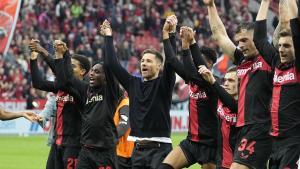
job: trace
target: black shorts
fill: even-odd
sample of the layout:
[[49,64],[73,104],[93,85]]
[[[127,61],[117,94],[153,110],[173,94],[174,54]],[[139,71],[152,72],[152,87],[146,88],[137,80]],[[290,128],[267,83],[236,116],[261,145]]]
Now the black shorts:
[[200,164],[200,165],[208,163],[211,163],[216,164],[216,155],[217,151],[216,147],[214,147],[200,143],[191,141],[192,140],[186,139],[182,141],[181,141],[179,145],[183,152],[188,162],[188,165],[185,167],[188,167],[196,163]]
[[273,147],[272,152],[269,163],[269,169],[286,169],[284,168],[291,169],[297,169],[299,164],[297,165],[300,155],[300,139],[298,138],[291,138],[279,139],[275,138],[273,141]]
[[117,169],[117,158],[116,154],[115,149],[97,149],[84,146],[83,145],[79,154],[78,159],[77,169]]
[[172,144],[168,143],[152,142],[148,142],[150,143],[144,144],[135,143],[134,150],[133,150],[131,159],[132,161],[132,169],[139,169],[143,168],[144,169],[155,169],[160,165],[167,155],[171,152],[172,148]]
[[77,158],[80,150],[80,147],[71,147],[59,146],[55,144],[54,146],[55,164],[55,169],[76,169],[77,162]]
[[270,125],[268,124],[250,124],[252,125],[247,125],[239,129],[238,137],[237,140],[237,144],[235,148],[234,157],[234,162],[244,165],[252,169],[266,169],[267,167],[267,162],[270,156],[272,149],[272,139],[270,135],[269,134]]
[[46,165],[46,169],[55,169],[55,151],[56,145],[54,144],[52,144],[50,148],[50,150],[48,156],[47,162]]
[[117,156],[118,161],[118,165],[119,169],[131,169],[132,163],[131,162],[131,158],[126,158],[119,156]]

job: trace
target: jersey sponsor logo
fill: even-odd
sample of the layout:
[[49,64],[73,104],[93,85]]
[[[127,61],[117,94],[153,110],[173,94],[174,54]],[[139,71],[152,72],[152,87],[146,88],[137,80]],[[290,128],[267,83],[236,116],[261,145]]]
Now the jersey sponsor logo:
[[206,92],[199,89],[199,87],[195,85],[189,87],[189,92],[190,98],[197,100],[202,99],[208,99]]
[[57,94],[56,98],[56,101],[59,102],[74,102],[74,100],[73,96],[72,96],[68,94],[69,95],[59,96]]
[[254,71],[258,69],[263,68],[263,64],[260,60],[259,62],[256,62],[252,64],[252,67],[245,68],[243,69],[244,68],[239,68],[237,71],[237,76],[240,77],[245,75],[250,71]]
[[87,99],[86,104],[88,104],[94,102],[98,102],[103,100],[103,95],[97,95],[93,96],[91,98]]
[[231,123],[234,124],[237,122],[237,119],[235,114],[230,114],[224,110],[224,108],[220,105],[219,104],[217,111],[217,112],[221,119],[225,119],[226,121]]
[[273,77],[273,82],[276,83],[282,84],[288,82],[294,81],[296,78],[295,79],[295,74],[292,72],[280,73],[278,74],[275,70],[274,79]]
[[190,97],[197,100],[200,99],[207,99],[207,95],[204,91],[200,91],[195,93],[193,91],[189,91],[190,95]]
[[237,71],[237,75],[238,77],[243,76],[246,74],[247,74],[247,72],[251,70],[251,67],[244,69],[238,69]]

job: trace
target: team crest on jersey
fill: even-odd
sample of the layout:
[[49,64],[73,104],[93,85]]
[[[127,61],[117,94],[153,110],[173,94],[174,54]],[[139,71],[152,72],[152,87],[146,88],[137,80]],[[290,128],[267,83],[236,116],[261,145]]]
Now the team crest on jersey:
[[92,96],[92,97],[87,99],[86,104],[88,104],[94,102],[98,102],[103,100],[103,95],[94,95],[96,96]]

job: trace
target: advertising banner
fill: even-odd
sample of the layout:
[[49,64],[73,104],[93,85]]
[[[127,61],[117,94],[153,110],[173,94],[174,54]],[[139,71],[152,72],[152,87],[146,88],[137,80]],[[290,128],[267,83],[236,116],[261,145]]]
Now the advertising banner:
[[5,55],[8,50],[10,43],[12,39],[14,30],[17,22],[19,12],[21,3],[21,0],[1,0],[0,7],[0,54],[1,54]]

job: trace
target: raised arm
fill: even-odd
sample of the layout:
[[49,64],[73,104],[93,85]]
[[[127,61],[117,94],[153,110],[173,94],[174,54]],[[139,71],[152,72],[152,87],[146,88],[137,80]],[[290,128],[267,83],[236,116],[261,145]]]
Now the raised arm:
[[182,41],[182,45],[183,49],[187,49],[190,48],[192,57],[193,58],[193,62],[190,63],[193,63],[189,65],[185,65],[185,68],[189,70],[191,72],[189,73],[194,73],[198,74],[197,69],[198,66],[201,65],[205,65],[207,66],[200,51],[200,49],[195,39],[195,34],[192,28],[183,26],[185,27],[181,27],[180,32],[181,37]]
[[196,68],[196,67],[191,56],[191,53],[190,46],[192,43],[196,43],[195,39],[194,38],[194,33],[192,29],[184,26],[180,28],[180,35],[182,43],[182,57],[185,72],[186,76],[186,79],[183,79],[187,82],[192,81],[201,83],[201,80]]
[[[176,56],[177,51],[176,48],[176,35],[175,37],[177,18],[171,16],[166,19],[165,28],[167,23],[170,27],[170,29],[165,29],[166,33],[165,33],[166,35],[168,34],[169,36],[165,36],[164,41],[170,41],[171,47],[173,48],[167,47],[168,46],[168,42],[164,42],[165,45],[166,43],[166,47],[169,48],[164,50],[173,50],[174,55],[169,55],[171,56],[167,59],[170,60],[165,64],[169,64],[175,71],[180,77],[186,81],[189,81],[189,75],[187,71],[185,69],[183,65]],[[170,21],[170,20],[174,20],[175,21]],[[174,25],[170,24],[173,23],[174,23]],[[168,37],[170,38],[167,38]]]
[[41,58],[45,61],[50,68],[54,74],[56,74],[55,69],[54,57],[50,55],[50,54],[46,49],[41,46],[39,40],[35,39],[34,38],[31,42],[30,47],[31,50],[36,52],[40,54]]
[[122,67],[117,58],[113,43],[112,30],[107,20],[100,26],[100,32],[104,37],[105,35],[105,40],[104,59],[104,64],[107,65],[108,65],[108,67],[114,75],[124,88],[127,92],[129,89],[129,87],[130,81],[132,77],[127,71],[127,70]]
[[165,55],[164,67],[163,68],[163,73],[162,77],[163,77],[165,83],[168,90],[172,90],[175,83],[175,72],[174,65],[172,62],[176,59],[176,52],[172,45],[170,40],[170,36],[169,36],[171,32],[175,32],[177,23],[177,19],[175,15],[171,15],[173,16],[169,16],[164,24],[162,31],[163,43]]
[[218,96],[224,105],[230,109],[233,113],[237,113],[238,107],[237,101],[236,101],[234,97],[229,94],[224,88],[220,86],[214,77],[211,71],[207,69],[204,65],[200,65],[202,66],[199,66],[199,71],[198,71],[201,75],[212,87],[216,92]]
[[290,23],[292,35],[294,45],[295,55],[296,60],[295,63],[297,69],[300,73],[300,48],[299,50],[300,42],[300,23],[299,18],[297,18],[299,15],[299,2],[300,4],[299,0],[297,5],[296,2],[296,0],[291,0],[290,4],[291,8],[290,13],[292,20],[291,18]]
[[44,91],[52,92],[56,93],[58,90],[58,89],[54,82],[45,80],[45,78],[42,78],[42,75],[38,67],[37,63],[37,59],[38,53],[34,52],[31,52],[30,65],[30,70],[32,78],[32,83],[33,87]]
[[267,63],[273,67],[275,66],[276,60],[280,59],[279,58],[278,51],[273,45],[269,43],[267,35],[267,23],[266,18],[267,20],[267,15],[269,8],[270,0],[262,0],[261,3],[256,19],[254,31],[254,42],[257,49],[262,56],[267,62]]
[[279,3],[279,21],[278,25],[275,30],[273,37],[273,44],[277,49],[278,47],[279,35],[282,30],[289,30],[290,28],[290,19],[295,18],[293,17],[293,13],[295,14],[297,11],[297,5],[295,1],[296,0],[280,0]]
[[79,79],[78,78],[74,76],[72,67],[73,67],[71,60],[71,56],[69,53],[69,51],[65,51],[62,58],[58,59],[55,59],[55,71],[60,72],[56,75],[57,81],[60,87],[61,85],[61,90],[66,92],[74,97],[77,102],[82,106],[86,105],[85,104],[86,99],[87,95],[88,83],[83,80]]
[[236,47],[232,41],[230,39],[226,31],[225,27],[220,18],[218,14],[218,12],[214,2],[214,0],[203,0],[204,4],[207,6],[209,18],[209,22],[213,37],[217,42],[219,46],[220,46],[224,53],[228,55],[234,63],[235,59],[234,55],[235,53]]

